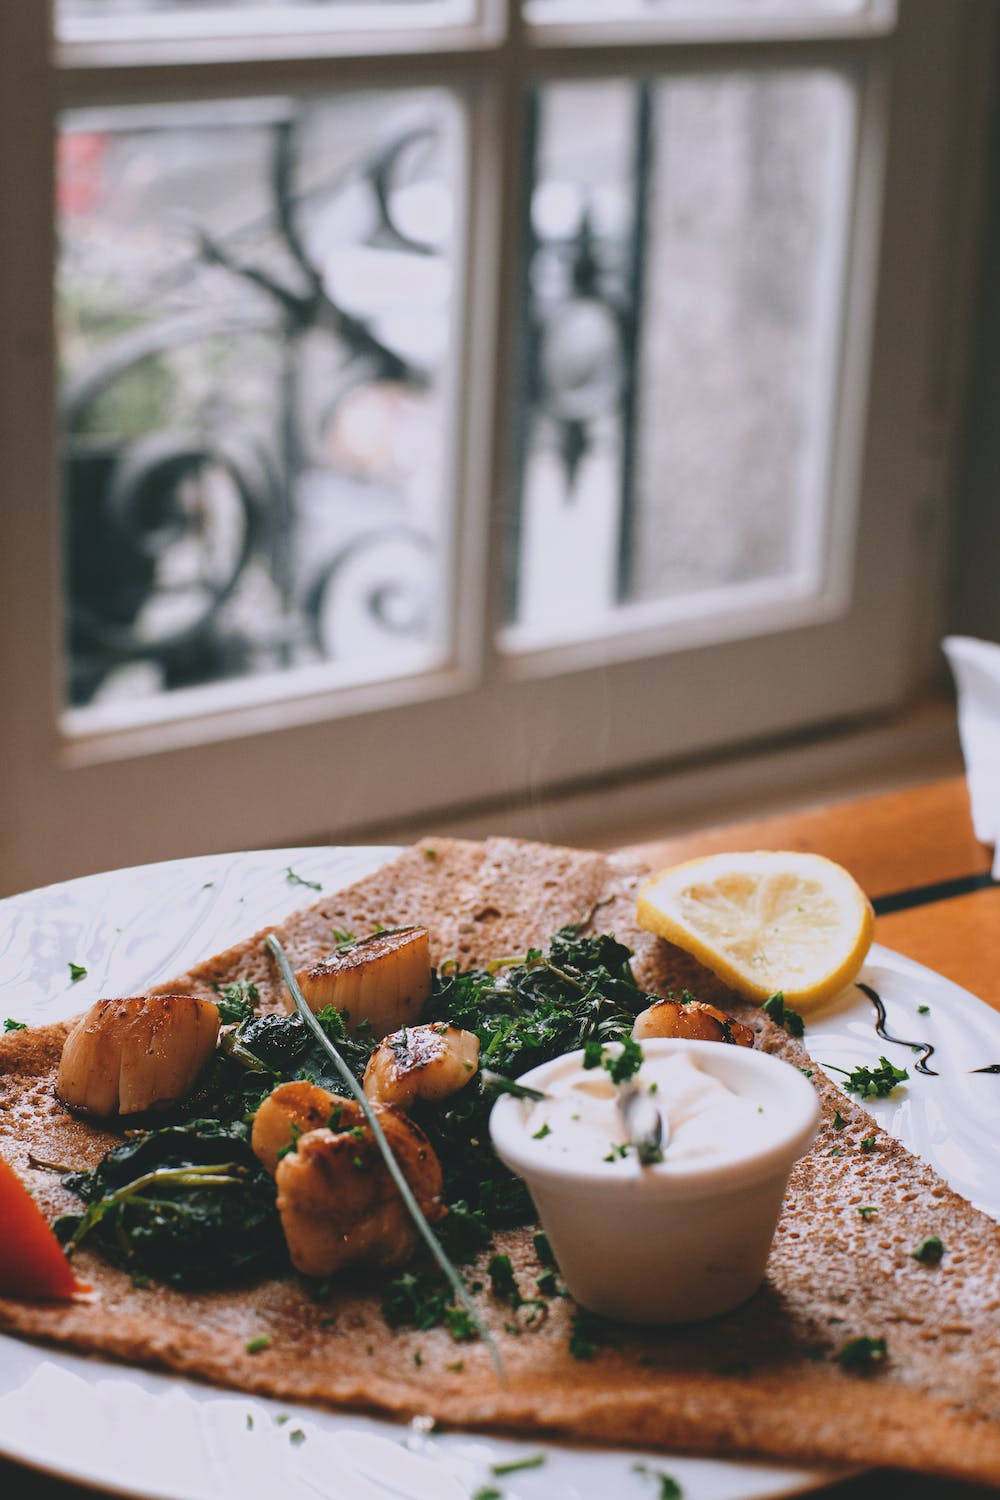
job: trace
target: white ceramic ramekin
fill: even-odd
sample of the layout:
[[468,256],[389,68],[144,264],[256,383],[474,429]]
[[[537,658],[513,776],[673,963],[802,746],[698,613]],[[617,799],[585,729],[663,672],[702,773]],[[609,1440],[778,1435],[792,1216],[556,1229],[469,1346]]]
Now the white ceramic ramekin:
[[[641,1044],[648,1059],[682,1051],[732,1091],[780,1115],[781,1129],[762,1147],[751,1147],[729,1162],[644,1168],[626,1176],[566,1158],[553,1160],[528,1129],[533,1103],[510,1096],[500,1097],[490,1116],[490,1132],[497,1155],[527,1184],[568,1289],[579,1304],[604,1317],[635,1323],[686,1323],[718,1315],[745,1301],[760,1286],[791,1166],[813,1142],[820,1114],[815,1088],[797,1068],[767,1053],[734,1045],[678,1039],[654,1039]],[[583,1053],[570,1053],[527,1072],[518,1081],[542,1092],[558,1073],[578,1064]]]

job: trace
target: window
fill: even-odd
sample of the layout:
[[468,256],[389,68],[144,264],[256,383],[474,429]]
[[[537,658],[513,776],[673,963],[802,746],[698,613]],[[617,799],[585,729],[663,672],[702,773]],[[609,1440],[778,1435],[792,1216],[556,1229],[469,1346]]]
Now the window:
[[345,832],[415,812],[515,795],[884,707],[906,696],[921,668],[911,655],[916,495],[890,477],[916,441],[925,412],[903,369],[914,347],[934,338],[927,269],[948,187],[957,72],[921,58],[960,59],[966,25],[953,8],[877,0],[525,0],[521,10],[490,0],[56,0],[51,43],[37,0],[5,7],[8,128],[0,186],[19,223],[2,285],[13,333],[4,380],[23,405],[8,435],[11,542],[1,564],[4,672],[13,698],[5,879],[10,886],[140,858]]

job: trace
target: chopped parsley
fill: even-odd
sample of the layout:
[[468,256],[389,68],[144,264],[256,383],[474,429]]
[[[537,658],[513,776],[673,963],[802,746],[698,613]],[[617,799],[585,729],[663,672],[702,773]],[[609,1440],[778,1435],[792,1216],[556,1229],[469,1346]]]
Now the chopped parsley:
[[584,1047],[583,1068],[587,1070],[603,1066],[615,1084],[623,1083],[634,1076],[642,1065],[643,1055],[640,1045],[628,1034],[621,1039],[621,1051],[613,1055],[607,1053],[599,1040],[591,1039],[586,1042]]
[[832,1123],[834,1130],[841,1131],[846,1127],[847,1121],[840,1115],[839,1110],[835,1110],[834,1117]]
[[868,1334],[862,1334],[862,1338],[851,1338],[834,1357],[841,1369],[854,1376],[867,1376],[888,1358],[885,1338],[868,1338]]
[[913,1258],[924,1265],[939,1265],[947,1249],[937,1234],[925,1237],[915,1248],[911,1253]]
[[537,1278],[537,1290],[544,1297],[550,1297],[567,1295],[559,1285],[556,1272],[552,1267],[546,1267],[539,1274]]
[[253,1355],[268,1349],[271,1345],[272,1340],[269,1334],[261,1334],[247,1341],[245,1345],[245,1349],[247,1353]]
[[814,1071],[810,1068],[800,1066],[799,1071],[804,1074],[808,1078],[814,1077]]
[[783,992],[779,991],[773,994],[761,1007],[774,1023],[784,1028],[788,1034],[794,1037],[801,1037],[804,1033],[804,1022],[801,1015],[785,1005]]
[[286,1156],[295,1152],[297,1148],[297,1144],[299,1139],[303,1133],[302,1128],[296,1123],[293,1120],[290,1124],[290,1129],[291,1137],[288,1143],[279,1150],[276,1155],[276,1160],[283,1160]]
[[26,1023],[18,1021],[9,1017],[5,1019],[3,1027],[4,1033],[8,1033],[15,1032],[26,1029]]
[[572,1320],[569,1343],[569,1352],[574,1358],[584,1361],[592,1360],[605,1340],[606,1334],[606,1326],[604,1321],[596,1315],[583,1308],[577,1308]]
[[503,1495],[502,1491],[492,1486],[485,1486],[476,1490],[470,1500],[503,1500]]
[[864,1152],[872,1152],[876,1147],[876,1139],[875,1135],[870,1135],[860,1140],[860,1149]]
[[543,1231],[537,1231],[533,1236],[533,1244],[537,1258],[542,1265],[548,1267],[556,1267],[556,1261],[547,1234]]
[[86,967],[70,961],[68,967],[70,972],[71,982],[75,983],[84,978],[88,972]]
[[515,1309],[523,1304],[523,1298],[518,1287],[509,1254],[495,1254],[490,1258],[487,1268],[493,1294],[501,1301],[506,1303]]
[[655,1469],[644,1463],[636,1463],[631,1466],[634,1472],[656,1483],[659,1487],[658,1500],[681,1500],[683,1493],[682,1489],[678,1481],[668,1474],[661,1470]]
[[478,1336],[476,1327],[468,1311],[450,1302],[450,1290],[438,1276],[432,1273],[405,1272],[387,1284],[382,1298],[382,1314],[390,1328],[405,1325],[424,1331],[440,1325],[444,1325],[455,1342],[470,1341]]
[[545,1138],[552,1133],[552,1128],[546,1121],[537,1131],[532,1134],[532,1139],[540,1140]]
[[929,1005],[925,1004],[922,1004],[917,1007],[917,1013],[921,1015],[925,1015],[929,1013],[930,1009]]
[[424,846],[423,851],[424,857],[430,860],[436,860],[438,857],[438,851],[434,848]]
[[843,1074],[847,1079],[845,1086],[848,1092],[856,1093],[862,1098],[884,1098],[891,1094],[898,1084],[908,1079],[909,1075],[906,1069],[897,1068],[882,1055],[876,1068],[871,1068],[865,1065],[859,1065],[850,1071],[829,1065],[833,1070]]
[[478,1331],[469,1311],[458,1305],[453,1304],[445,1307],[443,1322],[452,1339],[456,1342],[472,1341],[478,1337]]
[[869,1373],[887,1359],[887,1346],[885,1338],[874,1338],[867,1336],[860,1336],[847,1342],[834,1357],[843,1369],[849,1373],[864,1374]]
[[842,1149],[839,1145],[836,1145],[830,1149],[828,1153],[829,1156],[835,1156],[839,1157],[843,1154]]
[[299,1446],[306,1441],[306,1433],[300,1428],[294,1428],[289,1433],[289,1443],[294,1446]]
[[538,1468],[544,1465],[547,1460],[547,1455],[541,1452],[521,1459],[491,1464],[491,1472],[498,1477],[526,1470]]
[[223,1024],[239,1024],[252,1018],[259,999],[259,993],[255,984],[251,981],[240,979],[231,983],[220,986],[214,985],[219,997],[217,1003],[220,1019]]
[[345,930],[334,928],[331,931],[331,936],[335,944],[338,953],[345,953],[357,946],[360,940],[357,935]]
[[284,872],[287,883],[301,886],[318,891],[322,891],[322,884],[317,881],[312,881],[298,875],[291,866],[287,866]]
[[862,1219],[867,1220],[877,1215],[878,1211],[876,1207],[871,1205],[865,1205],[857,1207],[857,1212]]

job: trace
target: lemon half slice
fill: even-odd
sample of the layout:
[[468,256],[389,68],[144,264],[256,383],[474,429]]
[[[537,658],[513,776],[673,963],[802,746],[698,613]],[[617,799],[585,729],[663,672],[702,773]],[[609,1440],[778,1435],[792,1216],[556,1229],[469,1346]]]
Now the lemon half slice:
[[662,871],[643,885],[638,896],[637,923],[690,953],[738,993],[760,1002],[779,989],[793,1008],[807,1008],[837,993],[858,974],[872,941],[875,914],[863,891],[847,870],[820,855],[790,851],[760,851],[706,856]]

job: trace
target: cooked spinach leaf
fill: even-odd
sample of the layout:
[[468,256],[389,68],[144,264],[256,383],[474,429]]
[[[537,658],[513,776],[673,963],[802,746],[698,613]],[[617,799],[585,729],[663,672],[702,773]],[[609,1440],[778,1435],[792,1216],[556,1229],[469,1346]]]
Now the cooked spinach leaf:
[[137,1133],[107,1154],[94,1170],[69,1173],[63,1182],[89,1205],[83,1214],[64,1216],[53,1225],[59,1237],[75,1246],[86,1240],[95,1243],[110,1260],[126,1269],[184,1287],[206,1287],[225,1284],[273,1269],[284,1260],[284,1246],[277,1214],[273,1181],[253,1156],[246,1124],[198,1120]]

